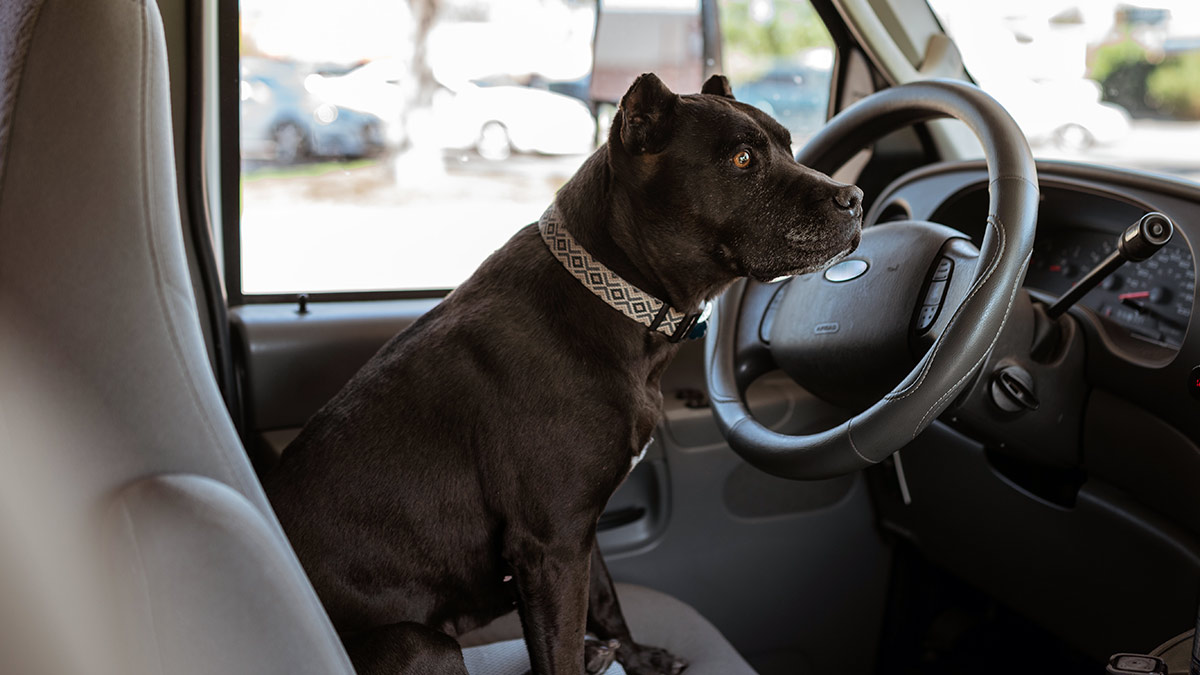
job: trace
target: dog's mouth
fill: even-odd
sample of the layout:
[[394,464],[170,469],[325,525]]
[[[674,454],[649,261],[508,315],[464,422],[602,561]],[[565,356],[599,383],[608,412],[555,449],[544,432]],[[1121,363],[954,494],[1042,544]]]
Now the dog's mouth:
[[848,246],[824,262],[810,265],[794,269],[768,279],[758,279],[761,281],[776,282],[791,277],[819,272],[828,268],[844,259],[852,253],[857,247],[857,241],[855,245]]
[[774,271],[764,274],[751,274],[757,281],[766,282],[776,282],[794,276],[809,274],[821,271],[828,268],[844,259],[856,250],[861,241],[862,232],[861,228],[857,228],[851,240],[842,248],[830,254],[818,254],[815,258],[819,261],[780,272]]

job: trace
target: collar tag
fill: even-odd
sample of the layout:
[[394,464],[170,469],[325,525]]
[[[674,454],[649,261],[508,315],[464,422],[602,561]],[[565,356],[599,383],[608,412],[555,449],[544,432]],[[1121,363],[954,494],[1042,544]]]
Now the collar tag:
[[706,301],[702,310],[698,313],[697,318],[685,337],[684,335],[683,340],[695,340],[702,339],[706,336],[708,320],[711,314],[713,306],[712,301]]

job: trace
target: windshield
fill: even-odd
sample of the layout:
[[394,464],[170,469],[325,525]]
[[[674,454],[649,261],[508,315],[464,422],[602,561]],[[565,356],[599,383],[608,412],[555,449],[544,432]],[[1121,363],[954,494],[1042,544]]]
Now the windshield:
[[966,68],[976,83],[1006,107],[1027,135],[1035,156],[1093,162],[1176,175],[1200,182],[1200,3],[1195,0],[1140,0],[1117,2],[1113,0],[1013,0],[982,3],[977,0],[928,0],[931,7],[960,50]]

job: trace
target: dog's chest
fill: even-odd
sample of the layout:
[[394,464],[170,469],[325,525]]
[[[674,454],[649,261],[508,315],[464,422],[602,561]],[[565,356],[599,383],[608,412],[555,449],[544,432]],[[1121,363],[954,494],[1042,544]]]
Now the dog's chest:
[[628,471],[632,472],[645,456],[654,440],[652,436],[643,446],[641,450],[632,457]]
[[635,422],[630,447],[630,458],[627,473],[631,472],[643,460],[654,441],[652,434],[656,426],[661,419],[663,410],[662,404],[663,398],[657,376],[640,388],[637,398],[638,402],[638,409],[635,415]]

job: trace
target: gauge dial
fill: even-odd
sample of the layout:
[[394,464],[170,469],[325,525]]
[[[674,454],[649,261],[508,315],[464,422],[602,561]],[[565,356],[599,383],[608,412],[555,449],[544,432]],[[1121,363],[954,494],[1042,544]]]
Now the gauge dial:
[[[1139,263],[1127,263],[1081,299],[1080,304],[1124,327],[1137,337],[1178,349],[1182,343],[1191,313],[1195,288],[1195,273],[1193,259],[1186,245],[1178,237],[1149,259]],[[1058,230],[1037,242],[1026,281],[1027,285],[1057,296],[1062,294],[1115,250],[1116,238],[1114,234],[1080,229],[1068,228]]]

